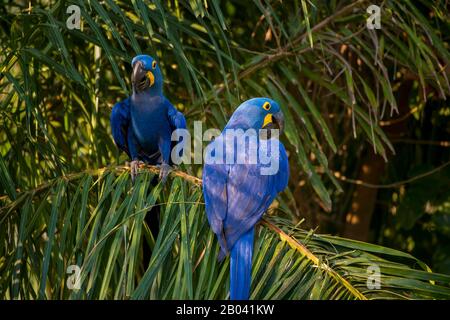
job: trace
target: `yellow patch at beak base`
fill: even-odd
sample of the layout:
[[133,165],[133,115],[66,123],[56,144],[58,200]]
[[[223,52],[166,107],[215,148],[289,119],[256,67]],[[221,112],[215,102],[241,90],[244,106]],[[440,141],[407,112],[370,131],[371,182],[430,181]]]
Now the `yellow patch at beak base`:
[[263,126],[262,126],[263,128],[267,125],[271,123],[272,123],[272,114],[270,113],[266,115],[263,122]]
[[152,72],[150,71],[149,70],[146,74],[150,82],[150,88],[154,83],[154,76]]

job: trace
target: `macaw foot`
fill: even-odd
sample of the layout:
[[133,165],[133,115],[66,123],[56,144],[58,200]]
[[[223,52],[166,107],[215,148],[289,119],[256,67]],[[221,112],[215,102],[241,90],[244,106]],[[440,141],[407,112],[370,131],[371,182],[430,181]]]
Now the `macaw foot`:
[[130,164],[131,175],[132,183],[136,182],[135,181],[135,179],[138,173],[139,166],[144,164],[144,162],[137,160],[132,160]]
[[172,169],[170,165],[162,163],[164,164],[159,165],[160,169],[159,177],[163,185],[165,183],[169,174]]

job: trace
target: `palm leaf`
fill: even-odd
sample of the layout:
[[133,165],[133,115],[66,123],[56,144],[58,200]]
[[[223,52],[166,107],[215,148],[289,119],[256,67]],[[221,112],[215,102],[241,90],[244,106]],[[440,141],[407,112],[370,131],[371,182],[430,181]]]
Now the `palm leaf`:
[[[6,238],[4,257],[6,261],[1,269],[2,281],[2,298],[32,299],[37,296],[42,299],[68,298],[111,299],[127,298],[140,299],[226,299],[228,294],[228,258],[222,263],[217,262],[218,244],[208,225],[201,196],[200,181],[181,172],[172,173],[173,178],[164,188],[157,186],[149,190],[149,182],[157,168],[143,170],[133,186],[124,167],[113,167],[93,173],[77,174],[62,178],[8,202],[1,210],[2,228],[17,228],[20,236]],[[307,232],[287,220],[270,216],[261,222],[256,236],[251,299],[389,299],[450,298],[450,276],[433,273],[422,263],[410,255],[399,251],[361,242]],[[161,207],[161,229],[152,250],[152,255],[148,266],[142,265],[143,219],[149,209],[157,204]],[[80,268],[81,290],[68,290],[66,283],[67,275],[64,271],[68,266],[78,264]],[[371,279],[370,266],[375,266],[380,272],[378,289],[367,284]],[[16,275],[23,274],[41,280],[35,283]],[[79,212],[87,218],[80,219],[74,212]],[[78,253],[82,255],[82,260],[76,259]]]

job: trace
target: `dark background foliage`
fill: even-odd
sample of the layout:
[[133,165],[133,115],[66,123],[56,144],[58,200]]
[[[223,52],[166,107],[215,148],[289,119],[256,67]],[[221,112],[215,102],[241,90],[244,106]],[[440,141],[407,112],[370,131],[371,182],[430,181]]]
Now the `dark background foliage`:
[[[27,198],[37,218],[27,221],[35,241],[46,232],[51,216],[52,200],[47,200],[60,189],[52,189],[46,195],[46,188],[54,188],[61,177],[79,177],[86,173],[101,176],[96,169],[122,164],[128,159],[115,148],[110,134],[109,117],[112,106],[130,93],[130,60],[136,54],[144,52],[158,58],[165,78],[164,93],[186,116],[191,130],[195,120],[203,121],[204,127],[221,129],[240,101],[255,96],[269,96],[280,102],[286,117],[286,132],[282,139],[288,150],[291,172],[289,187],[269,211],[269,217],[280,217],[301,228],[394,248],[411,254],[428,264],[433,271],[450,275],[450,133],[449,43],[450,28],[447,1],[305,1],[233,1],[144,1],[8,1],[0,2],[0,174],[0,215],[3,258],[0,262],[0,270],[6,270],[17,254],[13,235],[21,229],[18,211],[26,209]],[[369,31],[366,26],[367,7],[374,3],[381,7],[381,29]],[[82,12],[81,31],[66,28],[67,6],[77,4]],[[92,185],[92,203],[88,210],[92,215],[103,193]],[[201,165],[183,167],[191,176],[201,176]]]

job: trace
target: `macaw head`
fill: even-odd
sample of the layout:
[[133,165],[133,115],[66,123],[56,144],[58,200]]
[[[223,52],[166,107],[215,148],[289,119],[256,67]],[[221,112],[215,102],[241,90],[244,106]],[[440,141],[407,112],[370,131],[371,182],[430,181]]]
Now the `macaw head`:
[[161,71],[156,60],[148,55],[139,55],[134,57],[131,63],[133,69],[131,79],[134,91],[138,93],[146,91],[157,93],[161,93],[162,91],[163,80]]
[[235,110],[226,127],[228,129],[253,129],[257,130],[264,129],[278,129],[282,131],[284,127],[284,116],[277,102],[271,99],[263,97],[264,98],[253,98],[244,102]]

